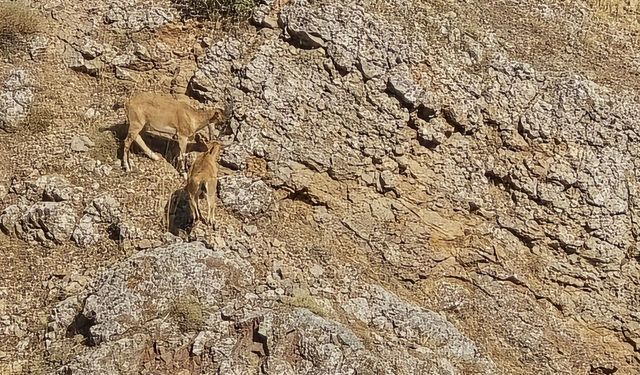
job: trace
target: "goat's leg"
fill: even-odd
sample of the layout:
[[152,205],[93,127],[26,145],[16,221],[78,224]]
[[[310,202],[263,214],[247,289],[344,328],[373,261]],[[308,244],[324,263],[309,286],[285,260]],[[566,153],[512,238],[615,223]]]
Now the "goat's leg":
[[159,161],[160,157],[157,153],[153,152],[146,144],[140,135],[141,134],[138,134],[135,139],[135,141],[138,145],[149,158],[155,161]]
[[208,123],[209,141],[210,142],[214,140],[214,138],[215,124],[211,123],[209,125]]
[[139,121],[135,115],[135,113],[128,113],[127,115],[128,129],[127,136],[124,141],[123,146],[123,162],[124,168],[126,172],[130,172],[131,168],[130,157],[130,150],[131,146],[145,125]]
[[184,178],[186,178],[187,170],[186,150],[188,141],[188,138],[183,136],[178,136],[179,154],[178,160],[179,168],[181,171]]
[[210,225],[214,224],[215,220],[216,203],[217,191],[217,181],[214,180],[207,183],[207,195],[208,213],[207,218],[208,216],[208,224]]
[[130,172],[131,168],[129,160],[129,154],[131,145],[133,142],[133,140],[129,134],[125,139],[123,145],[123,166],[126,172]]
[[193,220],[194,220],[194,225],[201,218],[198,206],[197,198],[190,192],[189,193],[189,204]]

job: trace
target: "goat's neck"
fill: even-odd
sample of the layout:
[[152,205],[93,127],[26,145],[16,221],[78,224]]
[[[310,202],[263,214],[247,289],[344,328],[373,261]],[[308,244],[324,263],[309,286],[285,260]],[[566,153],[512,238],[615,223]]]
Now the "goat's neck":
[[210,121],[212,115],[212,111],[210,110],[200,110],[193,113],[193,120],[192,125],[193,129],[192,129],[194,133],[202,129],[208,125]]

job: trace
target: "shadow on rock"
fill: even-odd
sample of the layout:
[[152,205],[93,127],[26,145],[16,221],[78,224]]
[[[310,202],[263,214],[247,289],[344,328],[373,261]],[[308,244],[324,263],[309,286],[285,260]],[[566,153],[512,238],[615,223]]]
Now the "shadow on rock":
[[[163,156],[174,168],[178,168],[179,145],[174,139],[167,138],[161,135],[147,132],[142,132],[140,135],[151,150]],[[117,156],[121,161],[123,150],[122,144],[128,133],[128,126],[126,122],[121,122],[101,130],[106,131],[110,131],[119,144]],[[189,153],[194,151],[199,152],[204,152],[208,149],[205,141],[200,134],[196,134],[195,139],[188,143],[186,151]],[[131,152],[141,157],[146,157],[138,145],[134,142],[131,149]]]
[[174,235],[179,235],[181,231],[184,232],[189,232],[192,228],[194,224],[193,217],[188,201],[189,197],[187,192],[183,189],[178,189],[172,193],[170,198],[165,207],[165,220],[167,224],[167,230]]

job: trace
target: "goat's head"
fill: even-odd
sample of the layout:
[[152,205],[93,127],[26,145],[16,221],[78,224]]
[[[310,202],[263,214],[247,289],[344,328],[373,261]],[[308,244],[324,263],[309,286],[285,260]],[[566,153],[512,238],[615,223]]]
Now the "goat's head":
[[207,110],[205,115],[207,120],[209,124],[220,124],[224,122],[225,120],[225,114],[223,109],[219,108],[213,108],[208,110]]
[[224,148],[224,144],[221,141],[217,140],[212,140],[207,144],[208,149],[207,153],[211,154],[216,159],[218,158],[220,154],[222,149]]

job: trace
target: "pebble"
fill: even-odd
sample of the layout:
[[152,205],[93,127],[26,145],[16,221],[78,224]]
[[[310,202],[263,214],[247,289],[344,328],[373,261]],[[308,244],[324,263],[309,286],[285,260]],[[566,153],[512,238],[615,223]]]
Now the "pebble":
[[88,151],[89,147],[94,147],[95,143],[89,138],[85,135],[81,135],[83,136],[74,136],[71,141],[70,143],[70,147],[72,151],[79,152],[84,152]]
[[95,118],[97,113],[95,109],[94,108],[90,108],[86,110],[84,114],[84,117],[88,119],[92,119]]
[[246,234],[253,236],[257,234],[258,233],[258,229],[256,225],[244,225],[243,228]]
[[140,249],[147,249],[152,247],[153,246],[152,242],[148,239],[143,239],[138,242],[137,247]]
[[317,264],[314,264],[309,270],[309,271],[315,278],[319,278],[324,272],[324,271],[323,267]]
[[95,144],[88,136],[84,135],[80,136],[80,138],[85,145],[89,147],[94,147],[95,145]]
[[88,147],[87,146],[81,138],[77,136],[74,136],[71,141],[70,143],[70,147],[72,151],[79,152],[84,152],[88,151]]

